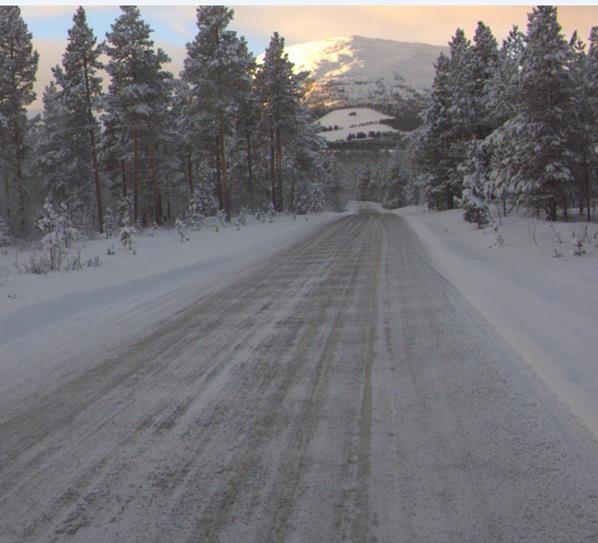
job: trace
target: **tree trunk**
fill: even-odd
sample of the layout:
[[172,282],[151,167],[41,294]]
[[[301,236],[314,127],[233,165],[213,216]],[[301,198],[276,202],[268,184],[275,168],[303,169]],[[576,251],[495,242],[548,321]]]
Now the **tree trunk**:
[[216,174],[216,188],[218,196],[219,205],[218,209],[221,210],[224,208],[224,200],[222,188],[221,174],[220,153],[220,142],[218,136],[216,139],[216,154],[215,158]]
[[133,179],[134,217],[133,221],[135,225],[139,217],[139,173],[138,171],[139,167],[138,162],[139,160],[138,137],[136,128],[133,132]]
[[276,158],[274,136],[274,132],[272,128],[270,131],[270,135],[271,173],[271,193],[272,205],[275,210],[278,209],[277,201],[276,188],[276,164],[275,166]]
[[170,191],[170,186],[168,183],[166,193],[166,202],[167,216],[167,220],[168,224],[172,224],[171,202]]
[[123,197],[127,196],[128,189],[127,185],[126,164],[126,163],[125,159],[121,159],[121,164],[122,186],[122,193]]
[[25,195],[25,189],[22,168],[22,160],[21,137],[18,119],[14,120],[15,148],[15,164],[16,168],[15,172],[16,176],[16,181],[19,200],[20,224],[21,232],[25,233],[26,222]]
[[156,153],[155,144],[151,143],[149,148],[150,156],[150,161],[152,184],[152,193],[153,197],[154,209],[155,223],[160,226],[162,222],[161,218],[162,214],[161,207],[161,200],[159,188],[158,183],[158,179],[156,165]]
[[293,218],[296,218],[297,211],[296,192],[296,179],[294,171],[292,174],[291,183],[291,189],[289,205],[289,209],[292,209],[293,214]]
[[104,232],[103,217],[103,208],[101,195],[100,176],[99,164],[97,156],[97,151],[95,135],[95,132],[92,126],[90,129],[90,140],[92,151],[92,158],[94,171],[94,175],[96,198],[98,218],[98,225],[100,234]]
[[583,199],[585,196],[585,204],[587,216],[587,221],[591,223],[591,182],[590,169],[586,159],[584,161],[584,193],[582,197]]
[[551,198],[549,202],[548,211],[548,215],[549,215],[548,219],[551,221],[556,221],[557,219],[557,203],[555,199]]
[[447,209],[452,210],[454,207],[454,196],[451,188],[447,186],[447,193],[446,191],[447,201]]
[[228,177],[225,148],[225,134],[224,113],[221,109],[219,113],[219,150],[220,166],[223,201],[223,206],[226,216],[227,223],[231,221],[231,197]]
[[10,194],[10,187],[9,176],[8,171],[6,171],[4,177],[4,185],[6,201],[6,214],[8,223],[10,224],[11,220]]
[[186,172],[189,190],[189,197],[190,201],[193,196],[193,190],[192,167],[192,154],[190,148],[187,154]]
[[282,145],[281,141],[280,128],[277,128],[276,135],[276,143],[277,165],[277,178],[278,184],[279,206],[279,211],[282,212],[284,211],[284,196],[282,174]]
[[250,198],[250,204],[252,211],[255,211],[255,202],[254,187],[253,178],[252,155],[252,151],[251,134],[249,128],[246,133],[247,143],[247,157],[248,179],[248,186]]

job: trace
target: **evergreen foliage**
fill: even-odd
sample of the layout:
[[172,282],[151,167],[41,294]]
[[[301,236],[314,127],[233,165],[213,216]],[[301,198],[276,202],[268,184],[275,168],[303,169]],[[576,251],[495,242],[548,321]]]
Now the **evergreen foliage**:
[[[163,50],[154,48],[154,43],[150,36],[151,28],[142,20],[138,7],[122,6],[122,13],[112,26],[107,36],[105,51],[109,58],[106,69],[111,78],[108,94],[105,101],[105,115],[104,122],[116,131],[115,141],[126,141],[132,149],[133,205],[133,223],[148,224],[152,215],[155,224],[162,224],[162,200],[158,177],[158,156],[162,149],[163,142],[161,136],[167,123],[172,74],[163,70],[162,65],[170,60]],[[123,148],[120,153],[120,160],[127,159]],[[146,183],[142,184],[142,174]]]
[[28,223],[27,206],[28,184],[25,174],[25,159],[27,123],[26,118],[26,107],[36,98],[33,89],[39,56],[32,46],[32,36],[22,18],[20,8],[16,6],[0,6],[0,163],[4,172],[4,190],[6,219],[14,233],[25,234]]
[[596,40],[598,32],[593,30],[588,51],[576,33],[568,44],[557,21],[557,7],[541,6],[531,11],[525,35],[514,26],[500,50],[489,28],[482,21],[478,24],[472,45],[459,28],[450,43],[450,57],[440,56],[436,66],[436,74],[424,123],[416,133],[415,163],[430,206],[438,209],[451,208],[455,197],[462,198],[466,219],[484,225],[489,201],[497,204],[504,215],[515,205],[522,205],[551,220],[556,220],[560,208],[564,218],[574,203],[591,218],[592,192],[595,184],[597,107],[596,96]]
[[283,211],[285,207],[285,189],[283,179],[283,158],[285,148],[292,144],[295,137],[305,123],[303,115],[304,109],[302,102],[304,91],[304,85],[307,73],[295,74],[293,65],[284,49],[284,39],[276,31],[271,38],[269,45],[265,53],[263,64],[258,71],[256,77],[256,84],[260,102],[263,104],[263,129],[269,134],[270,142],[271,197],[274,208],[278,211]]
[[243,97],[251,90],[251,73],[255,62],[248,50],[244,38],[239,38],[235,32],[227,28],[234,14],[233,10],[223,6],[202,6],[197,9],[197,22],[198,32],[193,42],[187,44],[187,54],[184,63],[183,79],[190,84],[195,120],[201,120],[209,129],[212,141],[216,142],[217,181],[220,209],[224,210],[228,221],[230,221],[232,204],[231,185],[229,177],[230,153],[227,142],[239,113]]

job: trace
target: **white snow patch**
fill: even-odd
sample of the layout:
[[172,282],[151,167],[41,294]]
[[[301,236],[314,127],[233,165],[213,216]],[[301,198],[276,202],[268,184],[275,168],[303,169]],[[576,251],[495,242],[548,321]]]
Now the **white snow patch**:
[[323,127],[327,127],[338,126],[339,128],[363,126],[373,123],[377,123],[382,120],[392,119],[393,117],[370,108],[345,108],[332,111],[320,118],[317,122]]
[[[597,224],[557,222],[553,224],[524,217],[506,217],[496,231],[491,227],[480,230],[462,220],[462,209],[437,213],[423,211],[418,207],[407,207],[394,211],[408,221],[428,249],[434,267],[453,283],[499,332],[508,340],[542,380],[558,394],[598,437],[598,248],[591,236],[598,230]],[[574,256],[571,242],[573,231],[579,236],[586,226],[590,233],[585,256]]]
[[[64,330],[82,319],[92,323],[96,317],[111,315],[132,309],[178,288],[186,283],[192,283],[199,288],[205,281],[223,278],[271,254],[285,245],[315,230],[320,226],[341,216],[337,213],[324,213],[320,215],[298,216],[295,221],[291,216],[278,216],[273,224],[248,219],[247,225],[238,230],[231,226],[215,231],[205,228],[200,231],[188,231],[189,241],[180,244],[173,229],[146,230],[135,237],[135,254],[122,248],[117,239],[87,241],[82,248],[82,261],[99,256],[102,265],[71,272],[52,272],[45,275],[14,273],[14,263],[17,253],[16,248],[4,248],[0,254],[0,270],[9,270],[9,275],[0,287],[0,345],[34,334],[39,336],[42,329],[49,327],[55,331]],[[18,252],[18,258],[21,262],[29,260],[30,251]],[[107,255],[107,249],[114,247],[115,255]]]
[[318,134],[329,142],[344,141],[351,135],[355,137],[359,131],[367,134],[367,139],[371,139],[370,132],[389,133],[397,132],[397,130],[388,125],[379,122],[384,120],[393,119],[393,117],[382,113],[370,108],[345,108],[332,111],[320,118],[316,123],[326,130]]

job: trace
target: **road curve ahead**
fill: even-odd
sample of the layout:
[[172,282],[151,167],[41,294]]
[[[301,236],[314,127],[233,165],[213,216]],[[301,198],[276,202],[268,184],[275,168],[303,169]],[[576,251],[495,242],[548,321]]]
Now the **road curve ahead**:
[[213,291],[121,348],[115,356],[90,356],[81,372],[50,390],[22,399],[8,417],[0,415],[0,541],[13,543],[66,541],[71,542],[451,542],[598,542],[598,448],[566,410],[469,304],[429,264],[419,240],[396,215],[364,212],[338,220],[236,278],[226,289]]

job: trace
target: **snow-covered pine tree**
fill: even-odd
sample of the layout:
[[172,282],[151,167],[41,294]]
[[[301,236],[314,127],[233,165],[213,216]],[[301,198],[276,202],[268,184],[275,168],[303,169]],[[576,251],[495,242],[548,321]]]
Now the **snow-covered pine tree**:
[[69,146],[71,158],[69,162],[75,176],[73,183],[90,185],[80,192],[94,192],[97,223],[99,232],[103,232],[103,212],[97,144],[99,126],[96,117],[96,113],[101,104],[102,80],[98,73],[103,67],[99,59],[101,50],[91,29],[87,24],[85,9],[79,6],[73,18],[73,25],[69,30],[66,50],[62,59],[62,69],[54,69],[54,76],[61,89],[66,117],[63,121],[66,125],[69,138],[63,143]]
[[42,177],[44,190],[48,201],[43,204],[59,205],[64,202],[70,211],[71,216],[80,205],[79,186],[71,186],[72,179],[68,174],[70,170],[70,157],[71,148],[65,120],[67,115],[63,97],[56,83],[52,79],[44,89],[42,121],[40,129],[40,135],[37,139],[36,143],[34,164],[38,174]]
[[[449,44],[449,64],[448,83],[450,106],[450,119],[448,137],[448,155],[447,206],[450,210],[454,205],[453,198],[461,196],[463,181],[463,177],[459,166],[464,159],[468,146],[468,142],[476,136],[477,131],[482,129],[478,114],[483,102],[483,83],[476,80],[477,77],[482,77],[482,73],[485,68],[482,57],[487,53],[479,49],[477,56],[471,42],[466,38],[462,29],[458,28]],[[483,36],[488,33],[485,26],[481,31],[478,25],[478,35]]]
[[[256,154],[255,150],[258,145],[258,129],[261,119],[261,113],[259,99],[254,84],[240,98],[236,131],[238,141],[244,149],[244,153],[240,152],[244,156],[244,160],[239,161],[245,166],[242,168],[247,174],[239,176],[246,179],[245,190],[241,194],[245,193],[248,206],[251,211],[256,211],[256,172],[255,170]],[[252,68],[252,77],[254,74]]]
[[435,75],[428,107],[424,114],[425,122],[418,130],[415,157],[415,163],[421,179],[429,208],[441,209],[453,207],[453,192],[449,183],[450,151],[452,132],[450,83],[449,79],[450,65],[448,57],[441,52],[435,66]]
[[474,117],[476,110],[474,102],[476,83],[474,76],[474,55],[471,42],[467,39],[463,30],[459,27],[449,43],[449,74],[448,81],[451,106],[451,143],[459,144],[470,139],[473,135],[475,121]]
[[194,186],[193,194],[191,198],[187,212],[187,223],[192,229],[199,230],[203,225],[206,217],[216,214],[218,210],[218,206],[213,196],[213,187],[208,183],[199,183]]
[[516,115],[517,100],[520,94],[520,80],[522,56],[525,45],[525,35],[514,25],[508,36],[503,42],[498,54],[497,65],[487,86],[489,106],[494,126],[498,127]]
[[42,214],[37,223],[37,227],[42,236],[41,242],[44,249],[47,252],[50,271],[59,271],[62,269],[71,247],[80,239],[81,233],[72,223],[69,217],[66,203],[62,202],[56,207],[47,199],[42,208]]
[[496,127],[491,110],[491,106],[489,97],[491,81],[497,69],[498,61],[498,46],[490,28],[480,21],[477,26],[473,40],[471,52],[472,87],[473,96],[471,113],[474,137],[479,140],[486,138]]
[[553,6],[541,6],[534,9],[528,16],[529,21],[525,47],[522,57],[520,92],[518,100],[519,110],[515,120],[516,128],[513,132],[512,148],[515,157],[519,156],[516,175],[520,178],[525,203],[538,211],[543,209],[548,220],[556,220],[559,205],[566,212],[570,199],[573,178],[567,148],[572,118],[572,83],[568,68],[568,62],[570,55],[568,45],[561,32],[561,28],[557,20],[557,8]]
[[295,213],[304,213],[321,211],[324,205],[324,197],[323,184],[328,180],[329,168],[326,162],[326,144],[317,134],[317,129],[309,120],[308,112],[304,109],[300,108],[297,112],[293,129],[292,139],[288,140],[285,153],[287,166],[285,169],[291,181],[291,190],[288,209]]
[[463,192],[462,197],[463,217],[467,222],[476,223],[479,228],[488,224],[490,217],[485,192],[489,184],[491,157],[489,151],[491,145],[480,140],[475,139],[468,143],[467,158],[460,167],[463,173]]
[[[598,141],[598,26],[594,26],[591,30],[589,41],[586,84],[589,103],[592,113],[593,124],[591,130],[594,143]],[[594,161],[593,178],[588,185],[589,189],[587,206],[589,211],[590,203],[595,209],[595,203],[594,196],[598,190],[598,166]],[[598,162],[598,148],[595,146],[593,150],[593,160]]]
[[277,211],[283,211],[285,206],[285,195],[282,168],[283,162],[283,150],[295,134],[303,108],[301,101],[304,95],[304,85],[307,73],[294,74],[294,66],[284,49],[284,38],[275,32],[271,38],[269,45],[266,50],[263,63],[259,68],[256,75],[256,86],[260,102],[263,106],[263,121],[270,140],[270,155],[271,187],[272,203]]
[[188,208],[194,192],[195,167],[194,160],[197,154],[194,150],[197,139],[197,132],[192,112],[193,106],[189,84],[181,79],[174,79],[173,84],[173,94],[171,104],[171,112],[172,124],[170,138],[170,143],[173,157],[178,165],[174,167],[177,177],[184,180],[185,191],[182,190],[181,183],[178,184],[181,194],[187,193],[183,200]]
[[[148,221],[145,193],[151,194],[152,205],[149,206],[157,224],[161,224],[161,199],[159,190],[157,166],[161,131],[164,125],[170,92],[172,75],[162,69],[162,65],[170,60],[164,51],[154,48],[154,41],[150,38],[151,28],[142,19],[138,8],[133,6],[122,6],[122,13],[113,24],[107,38],[105,50],[109,58],[106,70],[111,77],[108,95],[105,100],[105,122],[125,124],[120,129],[131,143],[132,150],[133,204],[133,223]],[[150,187],[141,187],[140,182],[143,158],[145,171],[150,181]]]
[[[20,8],[16,6],[0,6],[0,137],[5,153],[3,164],[6,169],[4,175],[7,218],[13,228],[18,229],[22,235],[27,228],[27,183],[24,172],[26,127],[26,106],[32,103],[35,98],[33,89],[39,56],[32,46],[32,36],[22,18]],[[16,190],[18,197],[18,222],[13,222],[16,217],[12,203],[12,189]]]
[[595,95],[598,90],[597,79],[598,57],[595,51],[598,27],[594,27],[590,36],[590,52],[586,53],[586,46],[575,31],[570,41],[571,54],[569,66],[569,73],[573,84],[572,109],[574,120],[571,126],[569,148],[573,161],[574,174],[577,179],[575,195],[579,203],[580,214],[586,213],[587,220],[591,221],[592,199],[592,180],[593,174],[598,168],[598,154],[594,151],[598,135],[598,100]]
[[187,44],[187,55],[184,62],[183,79],[190,84],[197,115],[203,117],[212,130],[212,141],[216,142],[216,161],[221,207],[224,211],[229,222],[231,217],[231,190],[229,178],[229,159],[227,145],[227,136],[234,126],[241,98],[246,95],[251,87],[251,72],[254,61],[248,50],[245,40],[238,37],[235,31],[227,29],[234,15],[233,10],[223,6],[199,6],[197,10],[197,22],[198,32],[193,42]]
[[503,42],[499,52],[497,66],[488,84],[488,99],[491,121],[496,128],[486,139],[485,146],[489,148],[491,159],[490,173],[485,193],[497,202],[504,216],[508,215],[510,204],[515,203],[520,191],[519,186],[520,178],[518,174],[521,163],[527,159],[521,148],[516,148],[513,144],[517,136],[518,125],[517,114],[520,109],[519,102],[521,94],[521,71],[522,57],[525,46],[525,36],[515,25]]

